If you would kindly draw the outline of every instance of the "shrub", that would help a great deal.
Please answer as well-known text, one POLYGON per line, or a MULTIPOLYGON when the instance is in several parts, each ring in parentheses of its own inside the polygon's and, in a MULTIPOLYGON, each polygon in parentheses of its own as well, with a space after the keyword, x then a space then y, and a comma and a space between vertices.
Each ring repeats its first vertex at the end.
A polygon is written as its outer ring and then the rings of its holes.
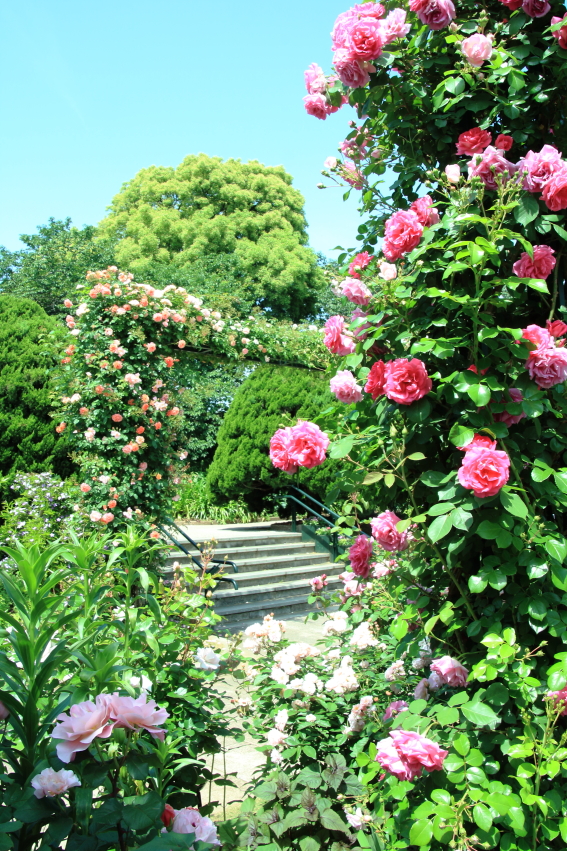
POLYGON ((68 485, 59 477, 48 472, 41 473, 17 473, 9 487, 12 494, 16 496, 0 515, 0 544, 15 546, 17 542, 25 546, 50 543, 54 540, 62 537, 62 523, 66 526, 73 512, 73 499, 72 486, 68 485))
POLYGON ((180 487, 180 492, 175 502, 175 515, 177 519, 208 520, 213 523, 245 523, 267 518, 269 514, 268 510, 259 515, 251 512, 246 503, 241 499, 231 500, 224 504, 218 506, 206 483, 206 476, 201 473, 193 473, 188 476, 180 487))
POLYGON ((277 428, 294 424, 299 419, 312 420, 334 400, 328 389, 328 382, 322 373, 289 367, 261 365, 240 387, 218 433, 218 446, 206 479, 213 492, 230 499, 241 495, 251 507, 261 509, 266 495, 275 490, 282 490, 295 483, 324 498, 332 486, 336 465, 332 462, 313 470, 301 470, 294 478, 274 469, 268 455, 270 438, 277 428))

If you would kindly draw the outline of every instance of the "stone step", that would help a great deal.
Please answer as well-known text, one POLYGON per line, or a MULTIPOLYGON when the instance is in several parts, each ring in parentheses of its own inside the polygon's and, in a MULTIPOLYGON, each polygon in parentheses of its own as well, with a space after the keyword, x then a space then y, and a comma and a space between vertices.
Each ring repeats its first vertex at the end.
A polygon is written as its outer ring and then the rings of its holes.
MULTIPOLYGON (((237 590, 232 589, 214 590, 213 599, 217 613, 222 615, 225 611, 238 603, 247 607, 248 603, 260 600, 267 600, 274 601, 280 598, 295 595, 308 597, 311 592, 308 582, 305 577, 297 579, 286 579, 276 582, 241 587, 237 590)), ((330 577, 329 586, 340 585, 340 580, 336 577, 330 577)))
MULTIPOLYGON (((310 541, 300 542, 296 542, 289 544, 279 544, 265 545, 259 540, 253 546, 230 549, 222 547, 214 550, 213 555, 214 559, 225 559, 237 562, 250 559, 261 558, 265 555, 274 556, 280 556, 299 554, 303 554, 309 552, 315 552, 315 543, 310 541)), ((182 550, 171 550, 166 560, 180 560, 186 557, 182 550)), ((177 542, 187 548, 190 553, 198 557, 198 552, 192 547, 185 544, 182 540, 177 542)))
MULTIPOLYGON (((303 578, 306 588, 309 588, 309 580, 324 573, 329 577, 337 578, 344 568, 343 564, 324 563, 312 564, 274 569, 256 570, 234 574, 229 571, 225 575, 235 578, 240 589, 258 585, 272 584, 276 587, 289 580, 299 579, 303 578)), ((227 584, 219 587, 219 590, 229 590, 227 584)))
MULTIPOLYGON (((294 533, 290 532, 272 533, 268 532, 265 536, 258 532, 232 537, 223 537, 216 540, 216 548, 231 549, 239 549, 243 547, 256 546, 267 546, 280 544, 301 543, 302 541, 300 532, 294 533)), ((206 539, 196 535, 194 530, 187 528, 187 534, 198 544, 203 544, 206 539)), ((170 529, 171 534, 182 543, 184 539, 175 529, 170 529)))
MULTIPOLYGON (((288 568, 323 564, 329 562, 329 555, 326 553, 319 553, 312 551, 292 555, 274 556, 270 556, 268 552, 261 558, 248 559, 244 560, 239 559, 235 559, 239 575, 258 570, 278 570, 282 568, 288 568)), ((188 562, 188 557, 181 553, 176 559, 182 564, 188 562)), ((173 570, 172 565, 167 564, 164 570, 166 575, 173 570)), ((231 567, 229 565, 227 572, 232 575, 231 567)))
POLYGON ((231 632, 243 631, 249 625, 256 622, 261 622, 264 616, 272 613, 277 620, 308 613, 314 608, 307 603, 308 595, 291 595, 289 596, 282 596, 272 600, 258 600, 225 607, 222 611, 217 611, 223 618, 215 630, 222 632, 227 630, 231 632))

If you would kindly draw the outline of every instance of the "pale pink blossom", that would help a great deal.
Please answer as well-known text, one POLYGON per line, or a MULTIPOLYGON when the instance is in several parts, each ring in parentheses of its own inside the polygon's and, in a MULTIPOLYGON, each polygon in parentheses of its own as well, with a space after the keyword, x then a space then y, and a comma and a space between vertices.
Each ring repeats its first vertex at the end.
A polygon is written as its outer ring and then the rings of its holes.
POLYGON ((490 59, 493 51, 491 38, 477 32, 465 39, 461 44, 461 49, 467 60, 472 66, 479 67, 486 61, 490 59))
POLYGON ((313 593, 316 593, 322 590, 328 583, 326 574, 322 574, 322 575, 315 577, 310 580, 310 583, 313 593))
POLYGON ((461 177, 460 168, 459 164, 448 164, 444 170, 448 180, 450 183, 455 184, 459 183, 461 177))
POLYGON ((89 515, 89 519, 93 522, 100 522, 102 518, 102 516, 101 512, 94 510, 92 510, 89 515))
POLYGON ((486 187, 491 190, 496 190, 498 186, 497 179, 506 180, 516 172, 517 166, 507 160, 502 151, 490 145, 482 153, 474 155, 472 160, 467 164, 470 178, 476 176, 480 177, 486 187))
POLYGON ((327 87, 327 81, 324 73, 321 67, 317 63, 312 63, 304 73, 304 77, 306 89, 309 94, 325 94, 327 87))
POLYGON ((376 761, 391 774, 401 780, 413 780, 420 777, 424 768, 429 771, 442 770, 444 760, 448 753, 431 740, 413 731, 407 731, 398 729, 390 731, 389 739, 385 739, 377 743, 376 761))
POLYGON ((343 295, 356 305, 367 306, 373 296, 369 288, 361 281, 356 278, 348 277, 341 283, 341 291, 343 295))
POLYGON ((372 535, 382 549, 389 551, 404 551, 409 545, 407 531, 401 532, 397 531, 396 526, 401 520, 393 511, 386 510, 370 521, 372 531, 372 535))
POLYGON ((549 180, 552 176, 563 168, 565 164, 562 159, 562 155, 556 147, 546 144, 542 148, 539 152, 530 151, 519 161, 517 165, 519 173, 524 173, 523 188, 530 192, 537 193, 542 191, 549 180))
POLYGON ((52 738, 58 740, 56 748, 58 758, 64 763, 68 763, 73 759, 75 754, 88 749, 95 738, 109 738, 115 725, 110 719, 108 700, 104 700, 100 694, 94 703, 90 701, 86 701, 75 704, 70 707, 68 715, 64 713, 57 716, 59 723, 53 729, 52 738))
POLYGON ((385 45, 389 44, 398 38, 405 37, 409 32, 411 28, 410 24, 406 23, 406 11, 400 8, 396 8, 389 12, 383 22, 382 28, 385 45))
POLYGON ((420 21, 436 31, 444 28, 449 25, 454 18, 456 14, 454 5, 451 0, 410 0, 409 8, 416 13, 420 21))
POLYGON ((427 700, 429 695, 429 682, 427 678, 422 678, 418 683, 414 691, 413 697, 417 700, 422 699, 427 700))
POLYGON ((44 797, 53 797, 64 794, 71 788, 80 787, 81 783, 75 773, 67 769, 63 769, 56 771, 52 768, 48 767, 31 779, 31 784, 34 789, 34 794, 36 798, 40 799, 44 797))
POLYGON ((432 672, 437 673, 445 684, 454 687, 460 687, 466 684, 469 672, 461 663, 447 655, 432 661, 430 667, 432 672))
POLYGON ((84 493, 86 493, 90 492, 91 488, 91 486, 86 483, 82 483, 80 486, 80 490, 84 493))
POLYGON ((345 181, 355 189, 362 189, 364 184, 364 177, 354 163, 348 162, 343 162, 341 169, 341 175, 345 181))
POLYGON ((144 691, 137 699, 127 696, 120 696, 116 693, 112 695, 104 696, 108 701, 110 718, 114 721, 115 727, 135 731, 143 729, 150 733, 154 738, 164 741, 165 731, 158 726, 164 724, 169 715, 166 709, 159 707, 153 699, 147 700, 147 695, 144 691))
POLYGON ((378 265, 379 277, 387 281, 395 280, 397 277, 397 268, 395 264, 391 264, 384 261, 381 261, 378 265))
POLYGON ((396 716, 401 712, 405 711, 409 709, 407 702, 403 700, 397 700, 390 703, 387 708, 382 718, 383 721, 386 721, 396 716))
POLYGON ((337 397, 338 401, 348 404, 359 402, 362 398, 362 389, 357 383, 355 376, 348 370, 340 370, 330 381, 330 391, 337 397))
POLYGON ((139 373, 129 373, 124 376, 124 380, 131 386, 141 383, 141 379, 139 373))
POLYGON ((287 738, 287 734, 275 728, 269 730, 266 736, 267 743, 272 747, 276 747, 280 746, 284 744, 287 738))
POLYGON ((326 158, 324 162, 324 166, 326 169, 333 170, 337 168, 338 161, 336 157, 331 156, 326 158))
POLYGON ((201 815, 197 809, 189 807, 176 811, 172 824, 172 832, 179 834, 194 834, 196 840, 214 845, 220 845, 215 824, 207 817, 201 815))
POLYGON ((336 315, 329 318, 324 325, 325 333, 323 343, 333 354, 346 355, 353 353, 355 350, 355 344, 352 338, 352 333, 347 329, 344 317, 336 315))

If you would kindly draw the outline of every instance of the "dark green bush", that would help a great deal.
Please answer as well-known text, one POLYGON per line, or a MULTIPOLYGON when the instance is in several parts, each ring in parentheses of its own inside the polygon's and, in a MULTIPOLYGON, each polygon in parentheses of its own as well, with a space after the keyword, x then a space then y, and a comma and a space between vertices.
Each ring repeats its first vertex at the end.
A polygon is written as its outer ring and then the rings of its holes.
POLYGON ((286 489, 292 484, 298 485, 324 501, 334 482, 336 463, 327 461, 322 467, 300 471, 292 477, 273 468, 269 455, 269 440, 278 427, 294 425, 298 418, 313 421, 334 399, 329 390, 328 381, 324 374, 305 369, 268 365, 259 367, 248 377, 237 391, 217 435, 217 449, 207 475, 208 485, 215 494, 228 498, 243 497, 254 511, 266 507, 265 498, 268 494, 286 489))
POLYGON ((67 456, 68 448, 64 439, 56 435, 54 421, 50 415, 53 407, 51 378, 59 360, 60 340, 63 329, 58 321, 48 316, 40 305, 30 299, 7 295, 0 295, 0 475, 5 476, 0 493, 6 493, 9 484, 16 472, 54 472, 64 476, 71 472, 72 466, 67 456))

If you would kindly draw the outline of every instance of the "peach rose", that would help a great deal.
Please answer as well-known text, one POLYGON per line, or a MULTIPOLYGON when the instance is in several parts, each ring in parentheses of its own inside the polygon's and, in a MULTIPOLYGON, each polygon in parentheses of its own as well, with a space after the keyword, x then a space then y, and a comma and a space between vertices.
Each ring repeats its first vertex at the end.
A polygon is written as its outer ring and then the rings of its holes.
POLYGON ((160 708, 153 699, 148 701, 147 696, 144 692, 137 698, 126 696, 120 696, 116 693, 107 697, 109 708, 110 717, 115 723, 116 727, 134 731, 144 729, 154 737, 164 742, 165 731, 157 726, 164 724, 169 715, 166 709, 160 708))
POLYGON ((110 721, 109 709, 106 701, 97 696, 95 703, 87 700, 70 706, 69 715, 63 713, 56 717, 60 723, 55 726, 51 737, 59 741, 56 748, 58 758, 65 763, 69 763, 77 753, 88 749, 95 738, 108 738, 113 731, 114 723, 110 721))

